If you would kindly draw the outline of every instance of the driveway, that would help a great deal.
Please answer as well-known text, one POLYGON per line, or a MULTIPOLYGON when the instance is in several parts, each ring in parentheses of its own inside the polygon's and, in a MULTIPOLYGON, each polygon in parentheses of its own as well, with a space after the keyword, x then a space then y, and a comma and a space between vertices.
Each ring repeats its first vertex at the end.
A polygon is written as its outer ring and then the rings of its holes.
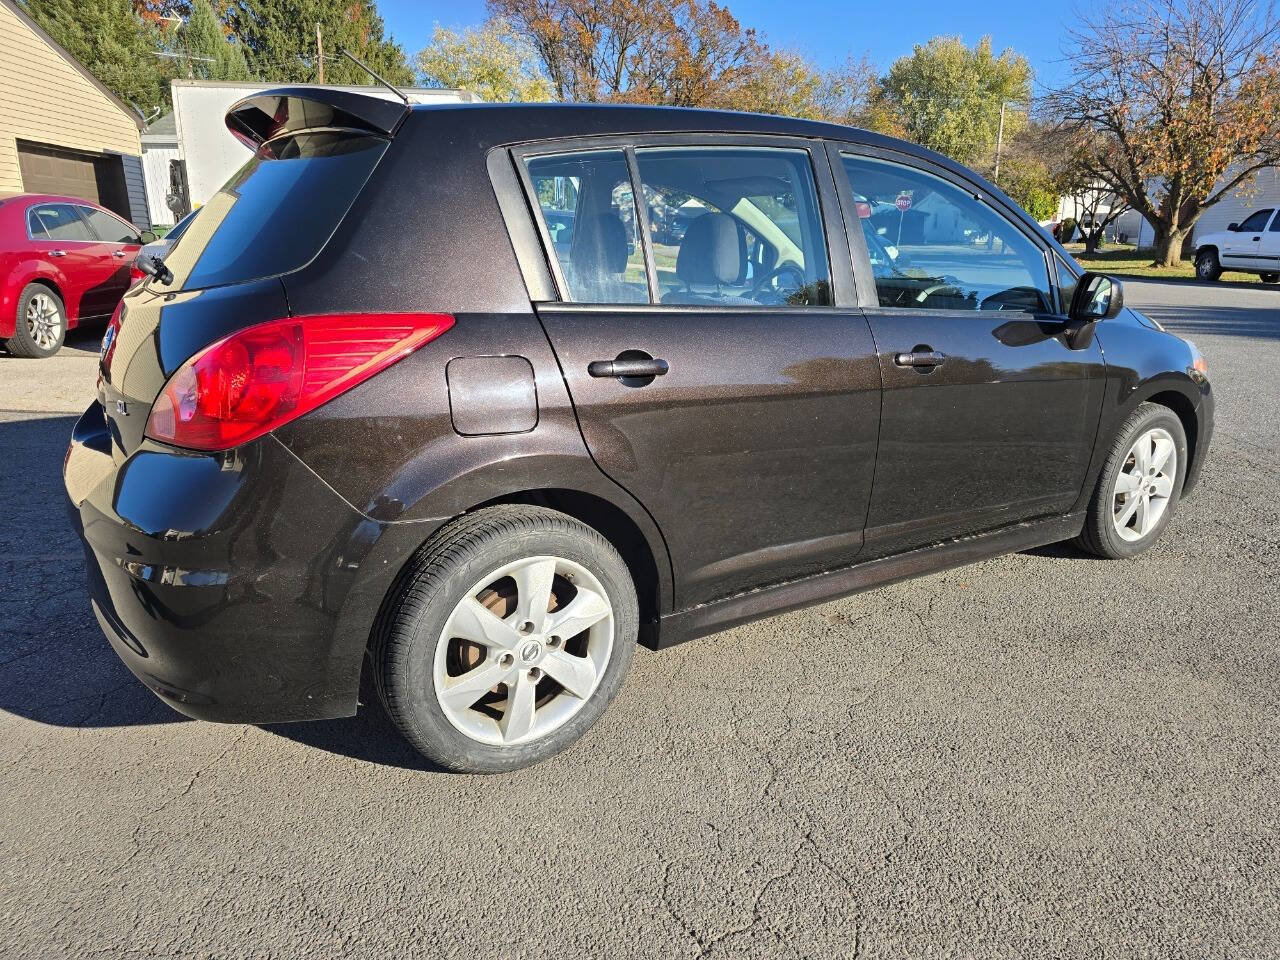
POLYGON ((8 956, 417 957, 1274 957, 1280 954, 1280 546, 1280 288, 1129 282, 1128 299, 1197 342, 1207 357, 1218 400, 1218 430, 1203 481, 1158 547, 1132 562, 1102 562, 1061 546, 1018 554, 771 619, 660 653, 640 649, 621 697, 582 744, 538 768, 479 778, 430 772, 398 739, 376 705, 349 720, 269 728, 186 722, 142 688, 109 651, 84 600, 82 560, 63 512, 59 469, 66 436, 92 388, 94 337, 47 364, 0 357, 0 664, 0 753, 6 766, 0 809, 0 951, 8 956))

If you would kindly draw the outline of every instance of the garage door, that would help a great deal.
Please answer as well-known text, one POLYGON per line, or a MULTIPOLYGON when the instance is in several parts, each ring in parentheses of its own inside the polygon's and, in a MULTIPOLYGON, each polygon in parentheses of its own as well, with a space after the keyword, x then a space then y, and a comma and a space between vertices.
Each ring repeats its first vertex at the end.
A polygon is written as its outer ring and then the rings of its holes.
POLYGON ((18 141, 19 164, 25 192, 65 195, 90 200, 116 212, 127 219, 131 217, 122 161, 119 156, 106 156, 74 151, 47 145, 18 141))

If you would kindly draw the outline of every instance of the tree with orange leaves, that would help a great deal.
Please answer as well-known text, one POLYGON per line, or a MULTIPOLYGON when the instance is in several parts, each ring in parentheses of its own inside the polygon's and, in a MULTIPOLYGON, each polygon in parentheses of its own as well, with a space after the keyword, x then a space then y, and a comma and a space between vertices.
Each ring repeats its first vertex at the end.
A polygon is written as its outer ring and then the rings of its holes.
POLYGON ((1082 134, 1089 150, 1079 158, 1087 174, 1106 185, 1151 223, 1155 234, 1155 263, 1168 266, 1181 261, 1183 241, 1203 212, 1243 186, 1260 168, 1280 164, 1280 25, 1273 3, 1256 0, 1166 0, 1158 7, 1142 0, 1121 0, 1073 34, 1070 60, 1075 70, 1069 85, 1045 97, 1045 107, 1063 128, 1082 134))
POLYGON ((664 5, 644 0, 489 0, 490 13, 507 21, 530 40, 543 63, 557 99, 573 101, 607 101, 689 106, 735 106, 735 97, 748 85, 754 68, 765 60, 768 53, 753 29, 743 28, 729 10, 712 0, 678 0, 664 5))

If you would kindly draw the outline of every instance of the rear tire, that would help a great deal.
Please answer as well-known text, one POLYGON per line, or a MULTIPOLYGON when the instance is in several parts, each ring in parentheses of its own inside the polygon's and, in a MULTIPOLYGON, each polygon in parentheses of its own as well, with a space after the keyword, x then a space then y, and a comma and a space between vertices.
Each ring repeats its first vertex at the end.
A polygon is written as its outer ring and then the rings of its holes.
POLYGON ((1142 403, 1119 429, 1100 475, 1090 502, 1084 528, 1077 541, 1082 548, 1098 556, 1110 559, 1129 558, 1148 549, 1158 538, 1171 519, 1180 497, 1188 461, 1185 431, 1177 415, 1167 407, 1152 403, 1142 403))
POLYGON ((1265 272, 1260 274, 1262 282, 1270 284, 1274 284, 1280 282, 1280 273, 1274 272, 1265 272))
POLYGON ((36 359, 47 358, 57 353, 65 340, 66 328, 66 314, 64 305, 58 294, 45 284, 32 282, 26 285, 17 300, 15 316, 15 334, 4 342, 10 353, 17 357, 36 359))
POLYGON ((1195 271, 1197 279, 1204 282, 1215 282, 1221 275, 1222 269, 1216 250, 1210 248, 1198 251, 1195 260, 1195 271))
POLYGON ((638 602, 629 570, 613 546, 597 531, 564 514, 540 507, 511 505, 488 508, 460 518, 438 531, 406 565, 380 618, 373 644, 374 675, 380 697, 393 722, 416 749, 443 768, 463 772, 497 772, 521 768, 542 761, 576 743, 599 718, 621 687, 632 658, 638 635, 638 602))

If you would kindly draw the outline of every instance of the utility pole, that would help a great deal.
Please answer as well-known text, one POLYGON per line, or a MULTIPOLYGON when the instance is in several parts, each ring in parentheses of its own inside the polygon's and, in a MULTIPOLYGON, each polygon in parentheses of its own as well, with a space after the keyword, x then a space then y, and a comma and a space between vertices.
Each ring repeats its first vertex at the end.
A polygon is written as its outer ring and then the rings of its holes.
POLYGON ((322 28, 319 22, 315 24, 317 48, 318 76, 318 83, 324 84, 324 58, 322 28))
POLYGON ((1002 101, 1000 112, 993 179, 993 183, 998 186, 1001 154, 1007 101, 1002 101))

